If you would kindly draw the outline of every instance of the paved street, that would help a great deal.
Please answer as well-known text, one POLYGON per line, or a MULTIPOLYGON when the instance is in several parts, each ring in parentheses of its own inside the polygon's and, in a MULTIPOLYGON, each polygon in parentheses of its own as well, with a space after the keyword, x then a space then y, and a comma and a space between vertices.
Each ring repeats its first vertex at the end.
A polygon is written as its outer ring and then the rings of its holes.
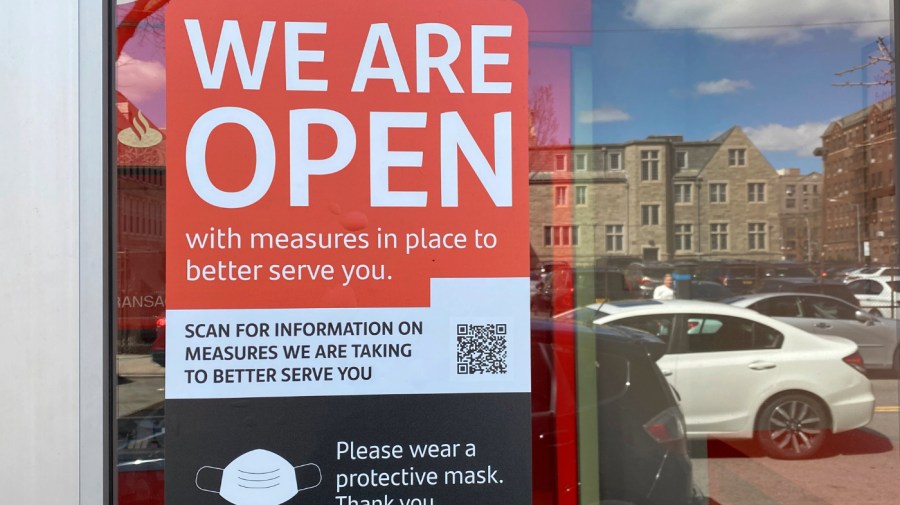
POLYGON ((750 443, 694 443, 691 447, 695 465, 695 479, 710 499, 709 504, 769 505, 830 504, 875 504, 894 503, 900 494, 900 425, 897 380, 889 374, 874 375, 870 376, 876 396, 876 411, 873 421, 866 428, 836 435, 820 457, 804 461, 784 461, 768 458, 750 443))

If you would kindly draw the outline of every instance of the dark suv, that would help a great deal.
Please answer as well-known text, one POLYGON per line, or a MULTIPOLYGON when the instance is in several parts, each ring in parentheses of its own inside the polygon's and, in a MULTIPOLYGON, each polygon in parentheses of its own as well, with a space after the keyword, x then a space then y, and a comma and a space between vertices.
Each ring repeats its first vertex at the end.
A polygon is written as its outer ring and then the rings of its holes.
POLYGON ((654 336, 637 330, 615 327, 595 329, 589 326, 555 321, 533 320, 531 342, 532 349, 533 505, 554 505, 564 501, 567 493, 602 502, 678 505, 695 501, 691 461, 688 454, 683 417, 672 390, 655 363, 666 345, 654 336), (596 461, 593 470, 580 469, 580 461, 596 461), (596 391, 587 401, 581 393, 586 390, 596 391), (597 471, 596 480, 584 471, 597 471), (589 426, 596 426, 596 432, 584 430, 589 426))
POLYGON ((617 269, 597 268, 577 268, 575 269, 557 269, 545 275, 536 288, 531 301, 532 312, 536 314, 557 314, 578 306, 607 301, 630 299, 636 297, 635 293, 631 290, 623 272, 617 269))

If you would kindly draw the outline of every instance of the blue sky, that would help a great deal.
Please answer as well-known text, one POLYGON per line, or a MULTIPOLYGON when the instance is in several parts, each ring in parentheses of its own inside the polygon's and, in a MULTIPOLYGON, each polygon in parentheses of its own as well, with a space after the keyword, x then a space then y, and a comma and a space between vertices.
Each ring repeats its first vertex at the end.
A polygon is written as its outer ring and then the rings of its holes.
MULTIPOLYGON (((804 172, 821 171, 821 161, 811 153, 828 122, 855 111, 887 93, 887 89, 840 88, 832 85, 843 80, 833 73, 862 63, 878 35, 889 35, 890 25, 881 21, 889 18, 888 0, 817 0, 813 2, 793 2, 781 0, 599 0, 592 2, 593 27, 587 28, 571 20, 567 22, 579 29, 589 29, 584 38, 589 45, 591 72, 574 71, 576 88, 580 79, 591 79, 593 111, 568 105, 568 90, 560 90, 558 63, 552 55, 561 48, 550 40, 532 53, 532 86, 542 81, 553 84, 558 106, 572 109, 556 115, 576 128, 592 127, 594 142, 620 142, 658 134, 681 134, 688 140, 708 140, 735 124, 744 128, 775 168, 800 167, 804 172)), ((532 31, 560 29, 560 20, 545 21, 529 10, 532 31)), ((864 77, 859 73, 845 77, 856 82, 864 77)), ((563 127, 560 137, 568 136, 568 128, 563 127)), ((579 5, 585 1, 565 0, 579 5)))

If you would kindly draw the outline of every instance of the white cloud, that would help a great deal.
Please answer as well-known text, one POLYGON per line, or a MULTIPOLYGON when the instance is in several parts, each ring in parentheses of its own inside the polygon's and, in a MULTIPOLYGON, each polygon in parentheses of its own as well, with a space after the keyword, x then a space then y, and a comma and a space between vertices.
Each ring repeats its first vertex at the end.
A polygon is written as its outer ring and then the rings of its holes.
POLYGON ((604 107, 590 111, 580 113, 577 120, 581 123, 596 123, 619 122, 631 120, 631 116, 628 113, 617 108, 609 107, 604 107))
POLYGON ((155 94, 163 92, 165 87, 165 68, 163 64, 157 61, 147 61, 134 58, 123 51, 116 62, 117 78, 117 89, 133 102, 140 102, 150 98, 155 94))
POLYGON ((748 80, 733 80, 724 78, 717 81, 713 81, 701 82, 696 85, 695 90, 698 93, 702 95, 727 94, 737 93, 743 89, 748 89, 753 88, 748 80))
POLYGON ((890 18, 889 2, 882 0, 818 0, 806 1, 764 0, 742 1, 704 0, 628 0, 628 17, 652 28, 691 28, 703 33, 726 40, 772 40, 779 43, 789 43, 808 39, 810 31, 842 29, 851 31, 857 37, 871 39, 880 35, 890 35, 889 22, 879 22, 890 18))
POLYGON ((757 127, 747 127, 745 132, 759 149, 765 151, 772 151, 791 152, 799 156, 813 157, 812 153, 815 148, 820 146, 820 137, 831 122, 809 122, 794 126, 787 126, 779 124, 770 124, 757 127))

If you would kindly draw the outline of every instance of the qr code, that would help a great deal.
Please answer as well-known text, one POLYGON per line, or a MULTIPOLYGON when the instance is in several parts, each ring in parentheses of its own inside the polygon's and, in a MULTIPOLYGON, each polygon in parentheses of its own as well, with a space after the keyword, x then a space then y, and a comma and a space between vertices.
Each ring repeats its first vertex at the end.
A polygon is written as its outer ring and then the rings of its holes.
POLYGON ((465 324, 457 324, 457 373, 461 375, 470 374, 507 374, 507 325, 492 323, 483 325, 465 324))

